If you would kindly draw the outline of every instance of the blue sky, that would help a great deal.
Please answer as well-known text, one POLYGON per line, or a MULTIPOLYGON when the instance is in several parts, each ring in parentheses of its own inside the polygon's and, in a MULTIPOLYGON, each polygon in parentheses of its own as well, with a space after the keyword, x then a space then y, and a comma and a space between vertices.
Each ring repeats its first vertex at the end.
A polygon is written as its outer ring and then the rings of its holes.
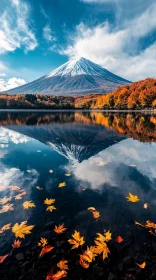
POLYGON ((156 2, 152 0, 68 0, 1 0, 0 9, 0 90, 10 88, 33 80, 51 71, 68 60, 74 57, 83 56, 97 63, 116 74, 133 81, 156 76, 156 2))

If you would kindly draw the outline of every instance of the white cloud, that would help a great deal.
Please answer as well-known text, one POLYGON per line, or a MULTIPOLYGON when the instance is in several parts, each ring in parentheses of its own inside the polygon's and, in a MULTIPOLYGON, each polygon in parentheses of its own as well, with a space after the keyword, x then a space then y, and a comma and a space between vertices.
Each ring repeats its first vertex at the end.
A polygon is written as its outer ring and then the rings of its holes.
POLYGON ((12 3, 11 4, 10 6, 9 3, 7 8, 0 16, 0 53, 2 54, 6 52, 11 52, 19 48, 23 47, 26 52, 29 51, 34 50, 37 46, 37 41, 34 33, 31 26, 31 21, 29 17, 29 9, 27 4, 21 1, 17 0, 7 0, 12 3))
POLYGON ((20 78, 13 77, 9 79, 6 79, 0 78, 0 92, 4 91, 20 86, 25 84, 26 82, 24 79, 20 78))
POLYGON ((148 34, 156 29, 156 4, 152 4, 146 11, 136 18, 130 20, 126 22, 123 19, 123 23, 114 28, 107 22, 105 22, 92 28, 87 27, 86 25, 82 23, 77 26, 75 35, 71 39, 72 43, 64 50, 60 51, 60 53, 68 55, 70 57, 79 57, 83 56, 101 65, 109 70, 114 72, 130 80, 136 80, 143 79, 149 76, 154 77, 156 74, 156 43, 150 46, 143 50, 139 50, 139 40, 148 34))
POLYGON ((49 25, 47 24, 43 29, 43 36, 46 41, 52 42, 52 41, 56 39, 53 37, 51 29, 49 25))
MULTIPOLYGON (((129 185, 131 184, 129 176, 129 171, 130 165, 136 165, 136 169, 144 176, 148 177, 152 184, 156 178, 156 172, 155 168, 156 160, 156 143, 149 144, 145 143, 140 143, 139 141, 135 141, 131 139, 126 139, 117 144, 114 145, 101 152, 97 155, 76 165, 76 166, 73 170, 74 175, 80 180, 88 182, 91 188, 100 191, 105 183, 109 184, 110 186, 114 187, 114 186, 122 188, 123 184, 123 178, 129 183, 124 185, 125 190, 128 191, 129 185), (96 165, 100 162, 104 162, 107 164, 101 167, 96 165)), ((70 165, 66 170, 71 170, 70 165)), ((134 186, 135 187, 137 183, 135 183, 134 186)))
MULTIPOLYGON (((117 2, 117 0, 81 0, 81 2, 90 3, 98 3, 99 4, 104 3, 117 2)), ((118 1, 119 1, 120 0, 118 0, 118 1)))
POLYGON ((4 73, 0 73, 0 74, 1 77, 5 77, 7 75, 4 73))
POLYGON ((28 137, 24 135, 13 131, 5 128, 4 127, 0 127, 0 141, 1 145, 4 145, 4 148, 6 144, 8 148, 8 144, 11 143, 17 144, 21 143, 25 143, 31 141, 31 138, 28 137))

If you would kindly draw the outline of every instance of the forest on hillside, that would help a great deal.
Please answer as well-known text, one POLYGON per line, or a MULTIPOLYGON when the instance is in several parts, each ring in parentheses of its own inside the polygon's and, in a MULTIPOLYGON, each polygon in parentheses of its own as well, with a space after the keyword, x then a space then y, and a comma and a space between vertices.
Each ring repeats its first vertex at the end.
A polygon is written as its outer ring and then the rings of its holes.
POLYGON ((24 94, 10 95, 4 94, 0 94, 0 109, 109 109, 124 110, 128 109, 132 110, 151 109, 156 109, 156 79, 152 78, 147 78, 147 79, 127 85, 120 87, 115 91, 107 94, 93 94, 82 96, 56 96, 33 94, 34 95, 24 94))

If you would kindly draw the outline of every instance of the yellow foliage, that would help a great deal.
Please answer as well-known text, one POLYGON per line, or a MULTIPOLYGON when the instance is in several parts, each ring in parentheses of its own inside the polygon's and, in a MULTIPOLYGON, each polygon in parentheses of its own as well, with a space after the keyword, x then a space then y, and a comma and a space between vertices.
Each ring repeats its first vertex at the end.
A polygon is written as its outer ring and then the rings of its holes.
POLYGON ((30 226, 27 225, 27 221, 25 221, 20 224, 16 223, 12 228, 12 232, 14 233, 16 238, 18 237, 23 238, 25 238, 25 235, 30 234, 31 234, 31 230, 34 228, 34 225, 30 225, 30 226))

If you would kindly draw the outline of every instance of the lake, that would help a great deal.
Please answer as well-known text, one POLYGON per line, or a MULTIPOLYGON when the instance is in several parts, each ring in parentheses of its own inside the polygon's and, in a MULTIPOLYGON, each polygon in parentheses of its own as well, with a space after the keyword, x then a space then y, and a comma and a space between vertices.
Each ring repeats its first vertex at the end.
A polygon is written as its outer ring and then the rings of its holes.
POLYGON ((130 113, 88 112, 32 112, 16 112, 2 111, 0 115, 0 256, 6 256, 0 259, 0 279, 8 280, 51 279, 57 280, 62 278, 76 280, 88 279, 92 280, 101 279, 113 280, 118 279, 156 279, 156 159, 156 114, 130 113), (87 262, 88 268, 84 268, 80 261, 80 257, 88 247, 95 244, 96 233, 100 233, 104 236, 109 230, 112 234, 110 240, 105 240, 110 252, 103 260, 101 253, 87 262), (71 249, 73 245, 67 240, 72 239, 73 230, 77 230, 86 242, 76 249, 71 249), (62 270, 56 265, 62 260, 67 260, 69 269, 57 276, 57 272, 62 270), (42 236, 49 245, 55 247, 40 256, 41 250, 48 245, 38 244, 42 236), (35 226, 30 229, 29 234, 23 230, 25 239, 20 236, 22 229, 21 223, 27 221, 24 226, 35 226), (56 233, 53 229, 63 224, 66 229, 60 234, 56 233), (13 246, 15 239, 20 246, 13 246), (138 266, 145 262, 144 269, 138 266), (128 202, 129 193, 133 195, 128 202))

